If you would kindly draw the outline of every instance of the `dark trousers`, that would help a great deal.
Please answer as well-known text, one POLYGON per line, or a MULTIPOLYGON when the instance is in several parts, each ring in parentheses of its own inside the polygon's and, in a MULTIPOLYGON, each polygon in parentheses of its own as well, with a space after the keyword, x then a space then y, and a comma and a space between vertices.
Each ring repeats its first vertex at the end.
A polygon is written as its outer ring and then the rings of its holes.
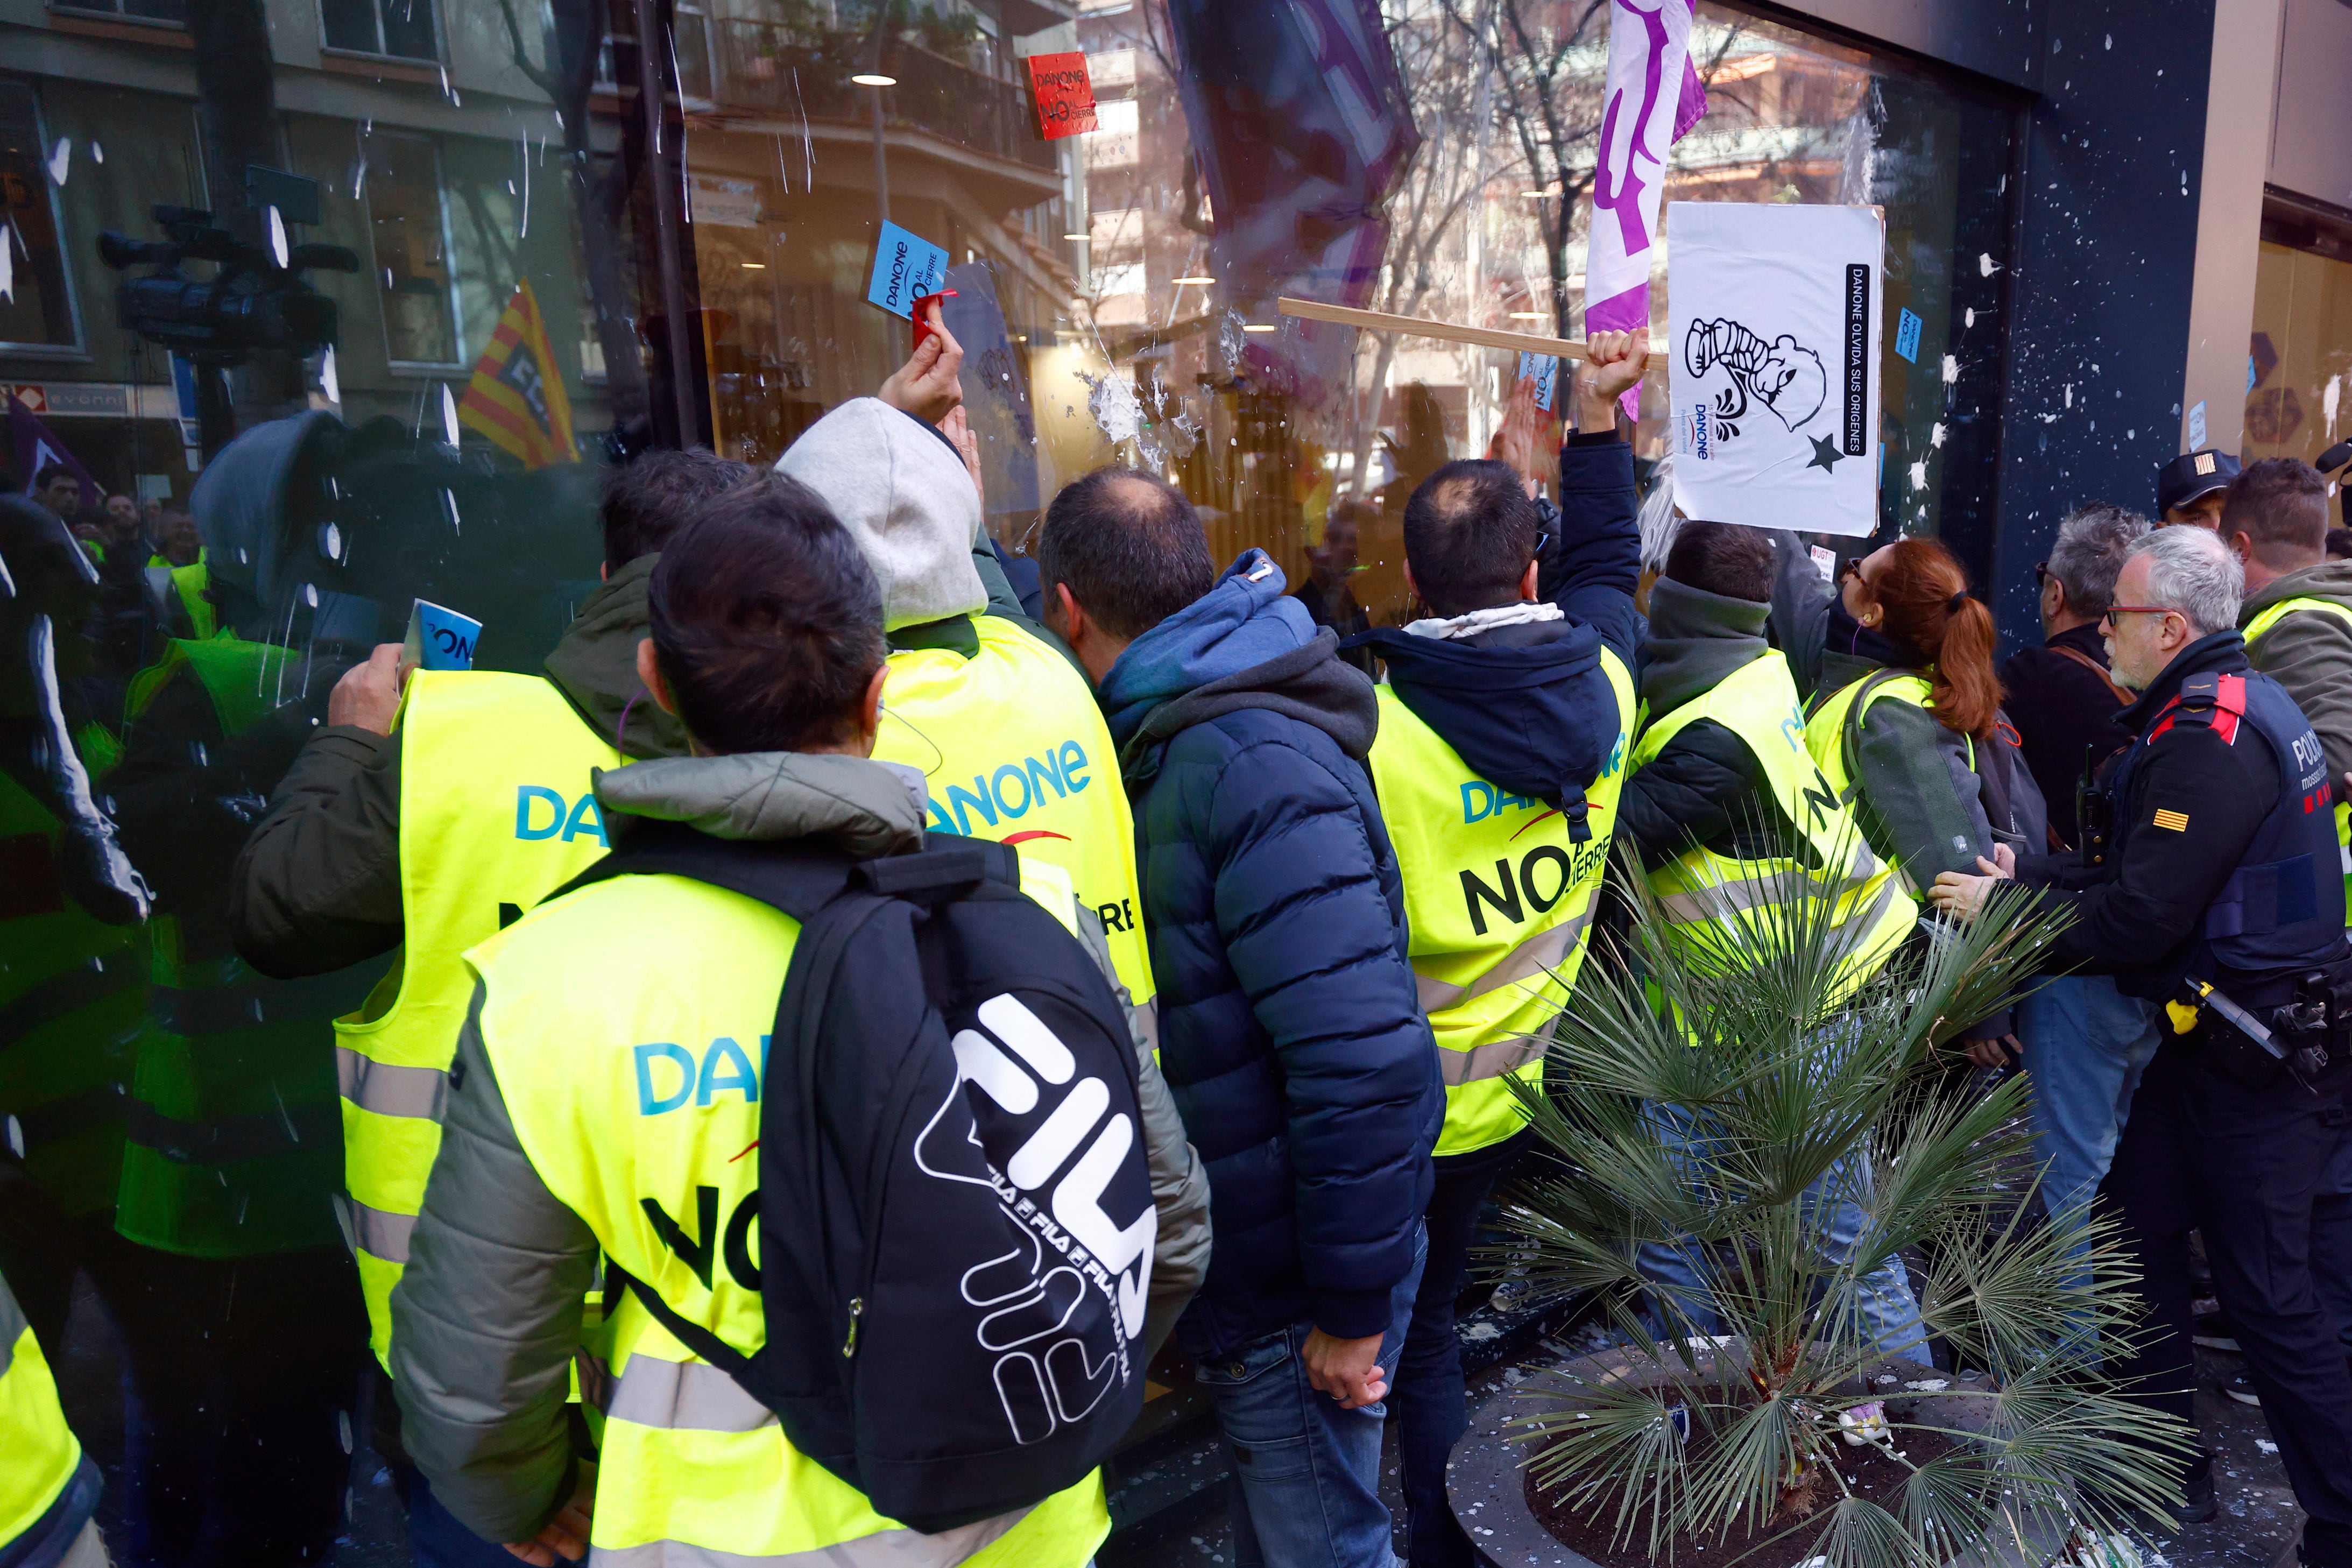
POLYGON ((1434 1160, 1435 1179, 1425 1214, 1428 1245, 1427 1260, 1415 1298, 1410 1328, 1387 1405, 1397 1426, 1402 1486, 1408 1514, 1408 1558, 1412 1568, 1473 1568, 1478 1560, 1448 1500, 1445 1473, 1452 1450, 1466 1430, 1466 1394, 1455 1323, 1455 1304, 1466 1283, 1471 1240, 1480 1209, 1505 1165, 1532 1140, 1525 1131, 1500 1144, 1434 1160))
POLYGON ((265 1568, 323 1562, 341 1524, 365 1323, 353 1260, 339 1247, 242 1259, 205 1259, 134 1247, 127 1278, 103 1281, 102 1292, 117 1321, 124 1348, 126 1458, 121 1532, 110 1540, 119 1562, 142 1568, 265 1568))
POLYGON ((2322 1568, 2352 1568, 2352 1372, 2314 1279, 2314 1203, 2339 1142, 2349 1068, 2338 1064, 2321 1076, 2317 1096, 2284 1079, 2258 1091, 2199 1065, 2194 1044, 2174 1040, 2159 1049, 2141 1082, 2102 1194, 2121 1217, 2124 1242, 2136 1257, 2151 1314, 2145 1345, 2116 1370, 2146 1403, 2194 1423, 2188 1232, 2201 1231, 2220 1304, 2231 1318, 2285 1469, 2308 1519, 2304 1539, 2305 1560, 2322 1568))

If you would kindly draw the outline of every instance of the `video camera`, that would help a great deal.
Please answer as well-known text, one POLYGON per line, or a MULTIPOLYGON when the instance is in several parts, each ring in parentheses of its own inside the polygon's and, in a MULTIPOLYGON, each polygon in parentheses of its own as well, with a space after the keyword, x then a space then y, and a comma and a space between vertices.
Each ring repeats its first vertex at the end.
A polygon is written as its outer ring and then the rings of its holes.
POLYGON ((152 212, 166 240, 140 240, 112 230, 100 235, 99 256, 112 269, 154 265, 159 271, 123 281, 117 295, 119 325, 199 363, 224 367, 242 363, 254 350, 283 348, 305 354, 334 342, 338 331, 338 306, 299 274, 310 267, 356 273, 361 262, 352 249, 310 242, 285 247, 281 237, 276 252, 239 239, 205 210, 160 204, 152 212), (211 261, 219 268, 211 279, 192 279, 180 268, 189 259, 211 261))

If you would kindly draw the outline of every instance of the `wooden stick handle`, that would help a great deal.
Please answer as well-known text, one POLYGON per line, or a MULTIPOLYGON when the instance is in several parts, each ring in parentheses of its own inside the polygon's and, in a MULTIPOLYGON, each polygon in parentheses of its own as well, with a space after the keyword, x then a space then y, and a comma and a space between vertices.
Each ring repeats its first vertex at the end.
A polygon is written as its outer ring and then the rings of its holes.
MULTIPOLYGON (((1385 312, 1334 305, 1281 296, 1277 304, 1281 314, 1378 331, 1393 331, 1446 341, 1553 356, 1580 363, 1586 357, 1584 342, 1536 334, 1454 324, 1385 312)), ((1646 356, 1644 371, 1662 372, 1668 367, 1665 353, 1654 351, 1646 356)))

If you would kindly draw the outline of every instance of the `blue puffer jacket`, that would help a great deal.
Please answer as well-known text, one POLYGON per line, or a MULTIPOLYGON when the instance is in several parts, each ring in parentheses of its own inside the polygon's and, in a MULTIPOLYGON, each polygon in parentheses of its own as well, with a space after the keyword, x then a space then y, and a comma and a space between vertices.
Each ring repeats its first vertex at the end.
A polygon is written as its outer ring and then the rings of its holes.
POLYGON ((1338 658, 1335 636, 1315 627, 1270 558, 1253 549, 1233 565, 1209 595, 1135 640, 1104 679, 1100 692, 1133 804, 1159 1013, 1162 1069, 1211 1183, 1213 1244, 1207 1280, 1177 1330, 1192 1354, 1211 1358, 1303 1321, 1345 1339, 1380 1333, 1389 1326, 1389 1292, 1410 1270, 1444 1102, 1431 1032, 1415 998, 1398 867, 1364 767, 1378 721, 1370 682, 1338 658))

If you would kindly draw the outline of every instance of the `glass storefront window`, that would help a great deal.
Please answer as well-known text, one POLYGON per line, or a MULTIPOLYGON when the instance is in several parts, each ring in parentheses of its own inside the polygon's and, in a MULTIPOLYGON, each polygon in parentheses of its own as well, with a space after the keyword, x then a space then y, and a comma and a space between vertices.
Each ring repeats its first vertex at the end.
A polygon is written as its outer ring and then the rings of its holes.
MULTIPOLYGON (((0 1111, 38 1223, 0 1232, 0 1272, 53 1312, 73 1401, 114 1400, 116 1356, 150 1392, 243 1333, 282 1347, 264 1388, 228 1370, 217 1386, 269 1410, 268 1500, 220 1502, 310 1541, 398 1542, 397 1502, 346 1455, 396 1457, 388 1407, 371 1436, 352 1247, 380 1232, 341 1168, 336 1017, 380 1020, 404 961, 361 941, 320 973, 266 974, 231 940, 230 896, 247 830, 325 721, 335 683, 429 601, 480 621, 478 668, 534 672, 599 587, 598 486, 611 466, 650 448, 697 445, 766 465, 832 407, 873 392, 909 352, 909 323, 867 301, 885 222, 940 248, 992 534, 1018 566, 1060 486, 1109 461, 1164 473, 1199 505, 1219 559, 1264 546, 1317 618, 1347 631, 1407 617, 1401 512, 1415 484, 1448 458, 1485 454, 1510 390, 1511 355, 1284 318, 1284 294, 1488 327, 1580 337, 1607 8, 1548 7, 1533 31, 1478 0, 96 0, 9 13, 0 55, 0 360, 11 441, 0 465, 46 509, 0 542, 24 602, 50 605, 51 643, 0 637, 0 1111), (1029 84, 1033 56, 1083 54, 1096 102, 1093 130, 1047 139, 1029 84), (67 1310, 84 1265, 121 1334, 67 1310), (62 728, 89 789, 78 796, 53 741, 62 728)), ((1887 216, 1886 341, 1918 344, 1886 362, 1883 520, 1983 554, 1991 510, 2018 107, 1981 85, 1706 0, 1693 38, 1713 109, 1671 155, 1665 199, 1874 203, 1887 216)), ((2312 426, 2333 419, 2333 363, 2293 371, 2312 426)), ((1644 468, 1667 455, 1658 383, 1633 433, 1644 468)), ((570 800, 556 842, 598 831, 570 800)), ((1669 232, 1650 306, 1664 324, 1669 232)), ((108 1524, 141 1492, 110 1487, 108 1524)))
MULTIPOLYGON (((2352 410, 2345 407, 2347 385, 2352 383, 2352 223, 2273 198, 2265 212, 2256 276, 2255 310, 2250 345, 2242 447, 2244 462, 2284 455, 2310 462, 2352 430, 2352 410)), ((2330 485, 2330 527, 2344 526, 2343 497, 2330 485)))

